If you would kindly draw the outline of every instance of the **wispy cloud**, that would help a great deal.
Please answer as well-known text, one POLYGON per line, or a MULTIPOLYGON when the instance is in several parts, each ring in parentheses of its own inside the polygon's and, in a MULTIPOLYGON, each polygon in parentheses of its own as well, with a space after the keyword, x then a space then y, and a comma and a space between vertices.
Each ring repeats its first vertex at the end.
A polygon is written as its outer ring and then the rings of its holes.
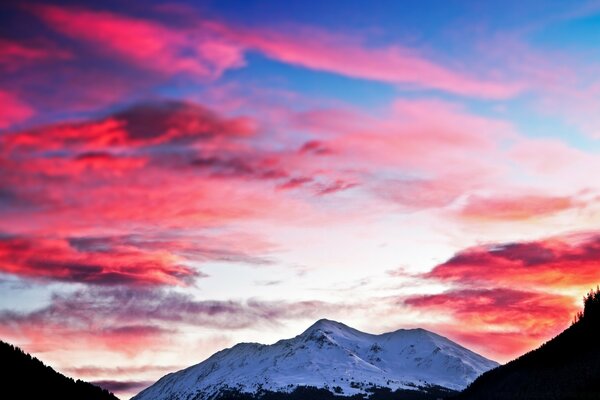
POLYGON ((298 301, 267 301, 256 299, 240 300, 199 300, 190 295, 170 290, 92 287, 65 294, 54 294, 48 306, 29 312, 1 311, 0 318, 3 327, 0 333, 5 337, 17 337, 29 339, 29 346, 37 351, 43 351, 60 342, 60 346, 74 346, 82 342, 106 347, 112 350, 132 354, 163 342, 166 334, 174 335, 182 328, 188 326, 233 330, 264 326, 276 326, 286 320, 313 319, 330 312, 348 311, 356 308, 349 305, 330 303, 316 300, 298 301), (45 332, 54 332, 46 337, 45 332))

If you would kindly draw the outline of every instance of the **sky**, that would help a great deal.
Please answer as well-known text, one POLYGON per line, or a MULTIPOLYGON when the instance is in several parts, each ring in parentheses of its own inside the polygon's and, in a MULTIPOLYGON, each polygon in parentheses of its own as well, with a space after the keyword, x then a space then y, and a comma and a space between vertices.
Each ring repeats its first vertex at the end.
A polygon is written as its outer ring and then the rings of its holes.
POLYGON ((0 338, 19 346, 67 375, 98 383, 126 399, 167 373, 199 362, 216 351, 242 341, 268 343, 297 335, 319 318, 330 318, 372 334, 413 327, 428 328, 492 359, 505 362, 540 345, 567 327, 581 306, 581 297, 600 282, 600 50, 600 2, 523 1, 290 1, 108 2, 3 1, 0 9, 0 338))

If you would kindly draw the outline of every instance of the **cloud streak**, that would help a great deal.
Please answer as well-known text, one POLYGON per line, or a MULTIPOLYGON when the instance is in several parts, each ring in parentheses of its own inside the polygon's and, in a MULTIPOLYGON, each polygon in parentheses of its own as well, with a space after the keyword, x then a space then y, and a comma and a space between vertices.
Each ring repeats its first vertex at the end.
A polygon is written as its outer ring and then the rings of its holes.
POLYGON ((0 241, 0 271, 25 277, 52 280, 102 285, 182 285, 201 275, 194 270, 179 263, 177 258, 164 251, 144 252, 134 246, 123 244, 111 246, 97 251, 75 246, 68 240, 52 238, 12 237, 2 237, 0 241))
POLYGON ((116 13, 82 8, 37 5, 31 10, 52 28, 74 39, 86 41, 95 45, 104 51, 122 58, 140 67, 152 69, 165 74, 185 74, 200 78, 210 79, 220 76, 224 70, 243 66, 243 54, 239 46, 213 34, 208 29, 196 32, 175 30, 166 26, 160 22, 120 15, 116 13))
POLYGON ((236 37, 250 48, 260 51, 268 57, 287 63, 319 71, 329 72, 349 77, 386 82, 393 84, 435 89, 460 95, 487 98, 508 98, 514 96, 524 89, 524 85, 517 83, 479 79, 464 72, 454 71, 424 57, 413 50, 399 46, 388 46, 376 48, 366 46, 358 40, 313 28, 301 27, 293 34, 287 34, 271 31, 241 31, 236 37))
POLYGON ((172 336, 182 328, 191 326, 224 330, 237 330, 253 327, 276 326, 286 320, 313 319, 326 313, 352 310, 351 306, 312 300, 292 302, 288 301, 267 301, 251 299, 245 301, 231 300, 197 300, 193 296, 169 290, 91 287, 66 294, 55 293, 48 306, 29 312, 0 311, 1 331, 2 337, 14 337, 27 338, 30 346, 38 351, 48 350, 58 339, 62 347, 71 347, 83 341, 86 345, 102 346, 112 350, 133 355, 152 346, 158 346, 163 343, 166 335, 172 336))
POLYGON ((528 242, 493 244, 473 247, 458 253, 447 261, 435 267, 426 277, 462 283, 508 285, 529 285, 535 287, 564 288, 585 288, 600 280, 599 258, 600 254, 600 236, 595 232, 589 232, 528 242))
POLYGON ((480 220, 493 220, 516 221, 549 216, 568 210, 584 206, 581 202, 571 197, 561 196, 522 195, 524 196, 489 197, 475 196, 469 197, 466 203, 459 213, 461 217, 480 220))
POLYGON ((194 29, 177 29, 155 20, 145 19, 90 9, 39 5, 32 8, 33 12, 55 30, 74 39, 89 42, 142 68, 150 68, 169 75, 184 73, 195 77, 212 79, 221 75, 225 70, 242 67, 245 63, 244 56, 249 51, 257 51, 278 61, 319 71, 324 71, 350 77, 439 90, 466 96, 489 98, 510 98, 523 90, 524 84, 487 80, 471 76, 463 71, 453 71, 406 48, 395 46, 372 48, 365 46, 361 41, 315 28, 299 27, 294 35, 273 30, 240 28, 221 22, 204 20, 194 29), (301 42, 298 37, 306 38, 301 42))

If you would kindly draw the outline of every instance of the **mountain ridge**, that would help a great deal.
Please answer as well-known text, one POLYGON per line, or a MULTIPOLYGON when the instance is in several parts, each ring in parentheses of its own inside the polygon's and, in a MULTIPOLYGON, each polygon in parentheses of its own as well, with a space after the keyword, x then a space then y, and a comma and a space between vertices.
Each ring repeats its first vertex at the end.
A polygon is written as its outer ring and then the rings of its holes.
POLYGON ((133 398, 137 400, 182 399, 204 399, 213 398, 221 392, 229 390, 241 393, 255 393, 262 391, 289 393, 300 387, 309 387, 328 390, 344 396, 364 394, 375 388, 388 388, 392 390, 417 390, 429 387, 440 387, 452 390, 459 390, 463 388, 480 374, 499 365, 442 336, 424 329, 402 329, 381 334, 374 334, 363 332, 336 321, 320 319, 300 334, 290 339, 282 339, 271 345, 255 343, 240 343, 216 353, 200 363, 165 376, 133 398))

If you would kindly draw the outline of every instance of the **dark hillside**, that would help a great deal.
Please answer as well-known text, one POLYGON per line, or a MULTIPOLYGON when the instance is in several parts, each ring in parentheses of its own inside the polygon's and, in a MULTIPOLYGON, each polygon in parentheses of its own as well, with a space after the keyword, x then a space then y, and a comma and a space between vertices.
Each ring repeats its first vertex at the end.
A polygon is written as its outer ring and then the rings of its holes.
POLYGON ((57 372, 50 367, 45 365, 39 360, 24 352, 20 349, 7 343, 0 341, 0 373, 3 393, 12 395, 13 397, 0 396, 0 398, 41 399, 82 400, 119 400, 112 393, 86 382, 69 378, 57 372))
POLYGON ((584 299, 584 311, 578 314, 571 326, 549 342, 509 363, 484 373, 456 398, 461 400, 530 399, 558 400, 577 399, 600 399, 600 289, 589 293, 584 299))

